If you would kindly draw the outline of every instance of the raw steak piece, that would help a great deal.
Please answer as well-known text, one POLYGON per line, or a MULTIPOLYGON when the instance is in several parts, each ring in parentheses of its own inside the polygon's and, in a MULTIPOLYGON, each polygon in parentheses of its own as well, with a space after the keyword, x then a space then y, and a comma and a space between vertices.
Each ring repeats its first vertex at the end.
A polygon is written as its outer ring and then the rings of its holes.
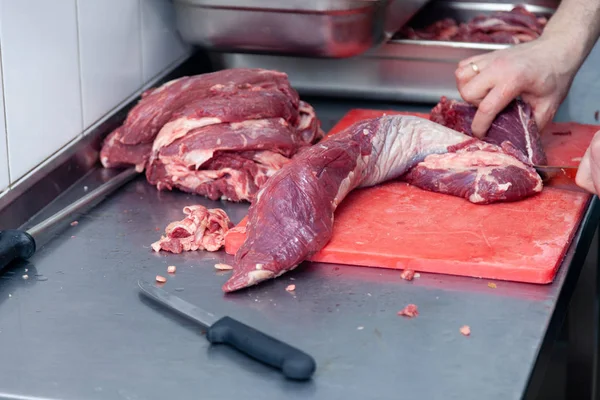
MULTIPOLYGON (((508 141, 524 154, 529 163, 536 165, 547 165, 547 159, 543 149, 539 130, 535 122, 532 109, 527 103, 517 99, 512 102, 496 117, 486 135, 484 141, 500 146, 504 141, 508 141)), ((432 110, 430 114, 430 119, 435 122, 468 135, 472 136, 471 127, 477 108, 467 103, 449 99, 442 97, 440 101, 432 110)))
MULTIPOLYGON (((183 136, 176 133, 166 125, 156 138, 146 173, 148 182, 157 186, 158 190, 177 188, 183 191, 200 194, 215 200, 222 198, 232 201, 252 200, 257 191, 273 173, 285 165, 298 149, 319 138, 319 128, 314 113, 308 114, 303 112, 299 121, 307 126, 299 125, 297 129, 293 127, 283 118, 252 120, 236 123, 220 124, 186 130, 183 136)), ((303 110, 308 106, 303 103, 303 110)))
POLYGON ((503 11, 495 12, 488 15, 479 15, 465 23, 459 23, 451 18, 447 18, 436 22, 422 29, 414 29, 408 26, 404 27, 400 32, 401 37, 417 40, 430 40, 484 43, 515 44, 531 41, 539 37, 542 33, 547 21, 544 17, 538 17, 521 6, 516 6, 509 12, 503 11))
POLYGON ((180 253, 183 251, 193 251, 197 250, 218 251, 224 244, 224 235, 233 225, 230 221, 226 213, 221 209, 208 209, 200 205, 184 207, 183 211, 186 216, 183 220, 170 223, 166 229, 166 236, 162 236, 160 240, 152 244, 152 249, 157 252, 162 250, 174 253, 180 253))
POLYGON ((290 85, 286 74, 262 69, 232 69, 197 76, 180 78, 144 93, 141 100, 130 112, 125 122, 106 138, 99 158, 106 168, 134 165, 139 172, 147 168, 146 174, 148 181, 159 189, 178 189, 207 196, 214 200, 222 198, 234 201, 252 200, 260 185, 302 148, 320 139, 323 134, 313 108, 299 99, 297 93, 290 85))
MULTIPOLYGON (((229 69, 190 77, 184 77, 168 82, 157 88, 150 89, 143 93, 141 101, 130 111, 122 129, 122 143, 127 144, 150 143, 166 123, 173 119, 173 115, 200 100, 233 99, 242 92, 260 93, 265 92, 283 94, 294 108, 298 108, 299 98, 297 92, 290 86, 287 75, 277 71, 258 69, 229 69)), ((244 110, 237 107, 228 107, 216 111, 222 115, 239 113, 244 114, 244 110)), ((201 107, 210 107, 210 103, 206 102, 201 107)))
POLYGON ((502 147, 480 141, 426 119, 410 116, 385 116, 360 122, 337 134, 331 135, 300 154, 273 175, 259 191, 249 210, 246 241, 235 254, 233 276, 222 286, 225 292, 234 291, 280 275, 292 269, 324 247, 331 238, 335 210, 349 192, 358 187, 367 187, 400 177, 412 184, 422 188, 465 198, 474 203, 480 204, 521 199, 542 191, 542 181, 534 169, 510 154, 525 158, 506 141, 502 147))

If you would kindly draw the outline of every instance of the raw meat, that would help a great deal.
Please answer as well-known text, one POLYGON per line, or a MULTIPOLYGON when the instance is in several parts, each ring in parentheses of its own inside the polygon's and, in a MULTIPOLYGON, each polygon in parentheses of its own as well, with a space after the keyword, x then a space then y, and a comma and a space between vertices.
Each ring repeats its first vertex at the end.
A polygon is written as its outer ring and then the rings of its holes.
MULTIPOLYGON (((503 142, 508 141, 514 145, 526 158, 529 163, 536 165, 547 165, 547 159, 543 149, 539 130, 535 122, 531 107, 526 103, 518 99, 509 104, 496 118, 485 136, 484 141, 500 146, 503 142)), ((440 102, 433 108, 430 114, 431 120, 452 129, 472 136, 471 124, 478 108, 467 103, 449 99, 442 97, 440 102)))
POLYGON ((466 336, 470 336, 471 332, 470 327, 467 325, 463 325, 459 330, 462 335, 466 336))
POLYGON ((234 201, 252 200, 259 187, 276 171, 301 149, 324 136, 312 107, 299 99, 298 94, 290 85, 286 74, 262 69, 230 69, 171 81, 158 88, 146 91, 139 102, 129 113, 123 125, 114 130, 105 140, 100 156, 102 164, 107 168, 134 165, 139 172, 146 170, 146 179, 160 190, 176 188, 188 192, 204 195, 214 200, 222 198, 234 201))
POLYGON ((233 225, 226 214, 222 209, 208 209, 200 205, 184 207, 183 211, 186 216, 183 220, 172 222, 167 226, 165 236, 162 236, 160 240, 152 244, 153 250, 157 252, 162 250, 174 253, 180 253, 183 251, 193 251, 197 250, 218 251, 224 244, 224 235, 233 225))
POLYGON ((546 18, 538 17, 522 6, 516 6, 510 12, 503 11, 495 12, 488 15, 479 15, 465 23, 459 23, 453 19, 447 18, 436 22, 422 29, 416 29, 406 26, 400 31, 399 36, 403 38, 421 40, 431 40, 480 43, 515 44, 532 41, 541 35, 547 22, 546 18))
POLYGON ((412 270, 406 269, 401 273, 401 277, 403 280, 412 281, 415 276, 415 272, 412 270))
POLYGON ((411 318, 414 317, 418 316, 419 314, 417 306, 413 304, 408 304, 405 308, 401 310, 397 313, 399 316, 403 316, 411 318))
POLYGON ((331 238, 335 210, 351 190, 358 187, 366 187, 399 177, 418 187, 465 198, 474 203, 481 204, 522 199, 542 191, 542 181, 533 168, 526 164, 526 159, 507 141, 501 147, 480 141, 426 119, 410 116, 385 116, 360 122, 335 135, 331 135, 305 151, 271 177, 258 193, 249 210, 246 241, 235 254, 233 276, 222 286, 225 292, 234 291, 280 275, 295 268, 303 261, 324 247, 331 238))

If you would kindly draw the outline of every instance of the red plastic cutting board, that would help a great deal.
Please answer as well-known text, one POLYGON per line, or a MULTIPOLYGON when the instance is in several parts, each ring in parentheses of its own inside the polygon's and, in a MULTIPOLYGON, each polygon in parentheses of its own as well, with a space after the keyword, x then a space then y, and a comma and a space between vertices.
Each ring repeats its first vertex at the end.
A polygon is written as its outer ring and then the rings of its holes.
MULTIPOLYGON (((356 190, 347 197, 336 211, 333 238, 311 261, 398 269, 544 284, 553 280, 567 248, 577 229, 586 205, 591 196, 583 191, 574 189, 574 184, 567 179, 558 179, 545 186, 541 194, 519 202, 487 205, 474 205, 463 199, 425 191, 401 182, 391 182, 371 188, 356 190)), ((571 123, 550 125, 543 133, 543 142, 550 165, 577 165, 593 135, 600 127, 571 123)), ((352 110, 331 130, 330 135, 338 132, 357 121, 386 114, 408 114, 429 117, 423 114, 373 110, 352 110)), ((234 255, 246 236, 241 233, 227 235, 226 252, 234 255)), ((245 218, 239 225, 245 225, 245 218)))

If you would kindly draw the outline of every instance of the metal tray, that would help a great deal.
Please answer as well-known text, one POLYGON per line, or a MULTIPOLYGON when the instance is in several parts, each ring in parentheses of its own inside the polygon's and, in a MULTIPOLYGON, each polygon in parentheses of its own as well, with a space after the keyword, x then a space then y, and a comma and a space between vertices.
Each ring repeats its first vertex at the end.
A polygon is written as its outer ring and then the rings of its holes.
MULTIPOLYGON (((365 98, 378 100, 411 101, 429 103, 436 103, 442 95, 455 99, 460 97, 456 87, 454 72, 459 61, 468 57, 512 46, 511 45, 417 40, 392 40, 377 48, 372 50, 361 56, 342 60, 326 60, 260 55, 250 55, 230 53, 212 54, 212 60, 222 68, 245 67, 259 67, 279 70, 288 73, 291 82, 298 91, 305 95, 318 95, 365 98)), ((427 4, 414 18, 420 23, 426 24, 450 15, 462 23, 476 15, 502 10, 510 10, 515 5, 511 3, 492 3, 437 1, 427 4)), ((531 4, 527 4, 527 9, 541 16, 551 16, 554 9, 531 4)))
POLYGON ((213 50, 243 52, 281 54, 316 57, 340 58, 358 55, 386 41, 417 12, 429 0, 248 0, 173 0, 175 5, 177 26, 182 38, 189 43, 213 50))

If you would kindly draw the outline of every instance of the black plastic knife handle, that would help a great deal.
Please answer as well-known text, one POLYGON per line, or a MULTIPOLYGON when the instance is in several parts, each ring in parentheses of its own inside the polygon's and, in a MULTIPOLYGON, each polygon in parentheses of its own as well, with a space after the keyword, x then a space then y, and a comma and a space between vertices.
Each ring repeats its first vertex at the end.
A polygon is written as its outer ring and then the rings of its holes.
POLYGON ((261 332, 236 320, 229 317, 224 317, 220 319, 209 328, 206 335, 210 343, 217 344, 227 344, 248 355, 270 366, 280 369, 287 378, 298 380, 306 380, 310 378, 316 369, 316 364, 313 358, 309 355, 291 346, 261 332))
POLYGON ((29 258, 36 252, 36 244, 34 239, 31 235, 24 231, 18 230, 4 230, 0 232, 0 269, 6 267, 13 261, 17 259, 22 259, 24 260, 29 258))

